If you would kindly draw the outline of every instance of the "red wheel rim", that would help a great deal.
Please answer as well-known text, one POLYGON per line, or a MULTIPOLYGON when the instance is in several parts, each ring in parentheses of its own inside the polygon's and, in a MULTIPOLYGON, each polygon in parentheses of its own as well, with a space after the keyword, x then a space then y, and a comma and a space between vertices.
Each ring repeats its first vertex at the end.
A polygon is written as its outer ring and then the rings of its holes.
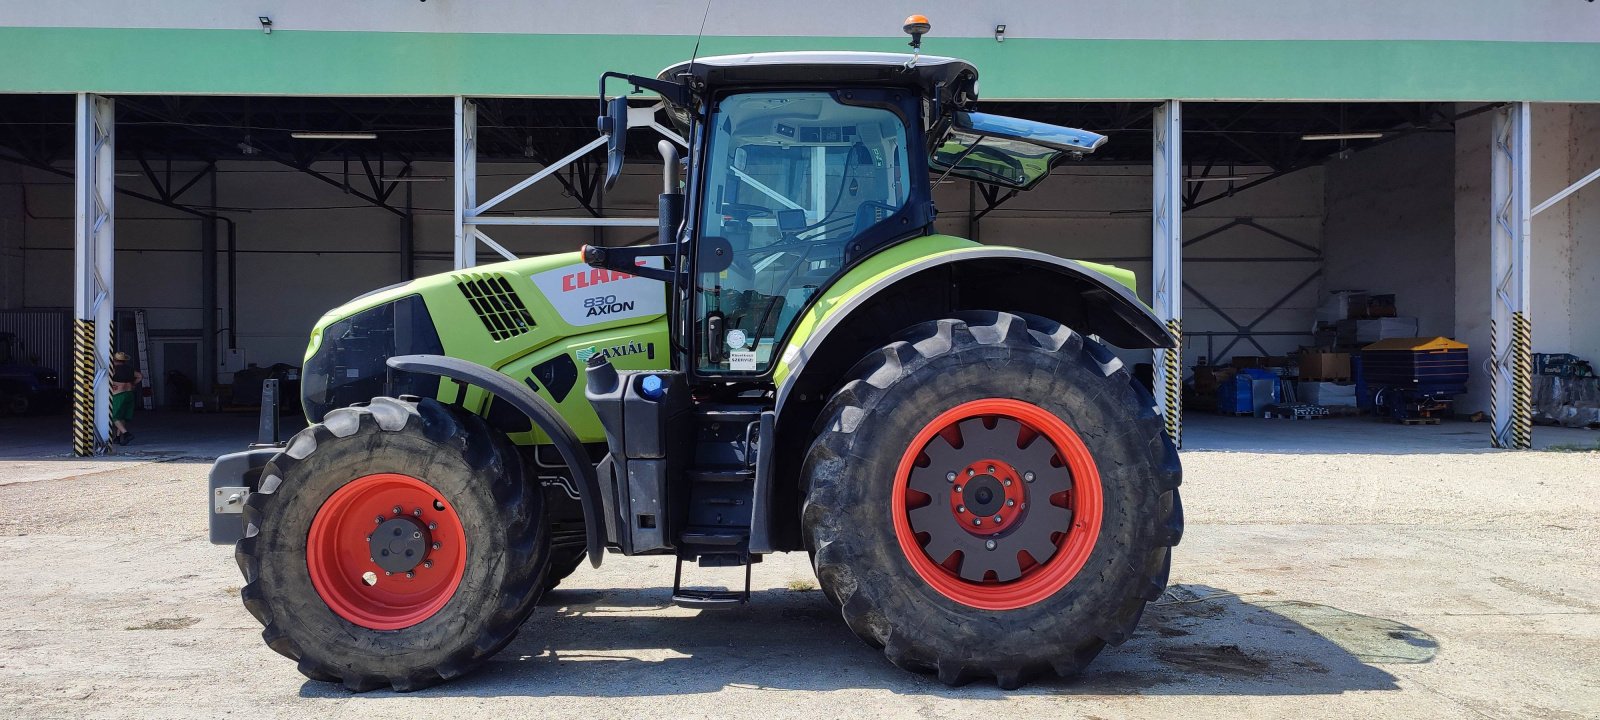
POLYGON ((401 474, 385 473, 359 477, 335 491, 316 512, 307 537, 307 563, 312 585, 331 610, 353 624, 375 630, 396 630, 417 624, 432 616, 448 603, 462 580, 466 554, 465 532, 457 515, 436 489, 421 480, 401 474))
POLYGON ((989 398, 962 403, 933 418, 912 440, 898 465, 892 498, 892 518, 897 541, 915 572, 937 592, 959 603, 988 611, 1023 608, 1048 598, 1067 585, 1082 570, 1097 540, 1103 516, 1102 487, 1095 462, 1079 436, 1062 420, 1038 406, 1015 399, 989 398))

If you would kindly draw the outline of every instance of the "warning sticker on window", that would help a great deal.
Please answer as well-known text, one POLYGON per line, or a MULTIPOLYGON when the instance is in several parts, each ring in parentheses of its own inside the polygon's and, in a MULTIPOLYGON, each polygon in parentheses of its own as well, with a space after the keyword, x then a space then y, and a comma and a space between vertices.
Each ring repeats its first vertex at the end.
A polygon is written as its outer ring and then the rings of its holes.
POLYGON ((752 350, 736 350, 729 353, 730 370, 737 371, 755 371, 757 368, 757 353, 752 350))
MULTIPOLYGON (((649 317, 666 313, 665 284, 659 281, 638 277, 624 272, 591 267, 581 262, 532 275, 531 279, 539 290, 554 307, 565 322, 574 326, 585 326, 625 319, 649 317)), ((640 263, 649 267, 662 267, 662 258, 648 258, 640 263)))

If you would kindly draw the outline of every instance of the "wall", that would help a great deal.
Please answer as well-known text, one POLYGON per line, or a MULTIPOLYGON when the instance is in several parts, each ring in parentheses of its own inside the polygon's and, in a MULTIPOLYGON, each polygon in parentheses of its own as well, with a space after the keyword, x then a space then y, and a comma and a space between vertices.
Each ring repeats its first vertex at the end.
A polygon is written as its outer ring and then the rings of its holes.
POLYGON ((1456 330, 1455 285, 1456 281, 1454 211, 1455 142, 1451 133, 1421 133, 1326 163, 1326 215, 1323 226, 1326 257, 1323 291, 1354 290, 1395 294, 1399 315, 1417 318, 1421 336, 1451 336, 1456 330))

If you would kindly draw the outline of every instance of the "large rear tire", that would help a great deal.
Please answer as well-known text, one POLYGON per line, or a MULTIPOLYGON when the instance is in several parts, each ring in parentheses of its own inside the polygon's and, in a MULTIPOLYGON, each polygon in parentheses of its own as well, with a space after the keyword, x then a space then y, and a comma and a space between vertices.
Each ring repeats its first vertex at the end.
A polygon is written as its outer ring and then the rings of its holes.
POLYGON ((1045 674, 1076 675, 1106 644, 1119 644, 1131 635, 1146 602, 1160 596, 1168 577, 1171 547, 1181 538, 1180 465, 1147 393, 1130 381, 1127 370, 1106 348, 1052 321, 997 312, 980 312, 918 325, 856 365, 824 409, 801 474, 809 484, 802 525, 822 589, 835 601, 852 630, 903 669, 933 673, 950 685, 990 676, 1008 690, 1045 674))
POLYGON ((416 690, 465 674, 509 643, 534 608, 545 583, 549 546, 541 488, 525 480, 518 455, 507 439, 474 415, 427 400, 415 403, 377 397, 367 406, 333 410, 319 423, 299 432, 263 470, 259 491, 251 494, 245 508, 246 531, 235 552, 246 581, 241 593, 246 607, 264 626, 263 637, 272 649, 298 662, 301 672, 314 679, 339 682, 356 692, 388 686, 398 691, 416 690))

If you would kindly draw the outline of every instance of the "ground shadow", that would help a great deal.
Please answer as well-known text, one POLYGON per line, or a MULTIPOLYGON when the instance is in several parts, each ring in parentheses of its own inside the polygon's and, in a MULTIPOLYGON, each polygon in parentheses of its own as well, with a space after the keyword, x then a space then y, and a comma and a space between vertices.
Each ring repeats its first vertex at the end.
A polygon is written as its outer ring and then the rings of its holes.
MULTIPOLYGON (((749 607, 714 611, 663 610, 669 592, 663 588, 605 590, 557 589, 524 627, 520 637, 475 674, 416 694, 427 696, 542 696, 637 697, 717 692, 730 687, 780 691, 879 688, 897 693, 998 700, 1017 693, 1055 695, 1199 694, 1287 696, 1398 689, 1394 677, 1376 665, 1429 662, 1438 648, 1434 639, 1416 628, 1318 605, 1253 595, 1248 602, 1230 593, 1203 586, 1174 586, 1162 600, 1149 606, 1136 635, 1121 647, 1107 648, 1087 673, 1073 680, 1051 679, 1007 693, 986 680, 953 689, 930 677, 901 671, 853 636, 819 592, 777 589, 756 592, 749 607)), ((339 685, 307 681, 300 691, 305 697, 348 698, 339 685)))

